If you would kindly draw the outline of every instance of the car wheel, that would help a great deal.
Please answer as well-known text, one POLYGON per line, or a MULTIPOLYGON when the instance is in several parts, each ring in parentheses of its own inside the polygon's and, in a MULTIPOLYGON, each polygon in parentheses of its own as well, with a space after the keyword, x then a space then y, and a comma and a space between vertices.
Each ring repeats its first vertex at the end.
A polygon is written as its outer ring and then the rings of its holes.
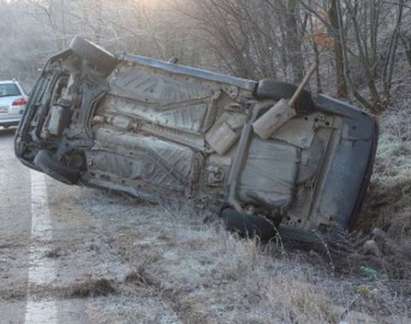
POLYGON ((76 54, 85 60, 99 71, 107 75, 111 73, 114 69, 118 63, 118 60, 109 52, 95 44, 89 41, 77 36, 73 40, 70 45, 70 49, 76 54))
MULTIPOLYGON (((267 79, 259 82, 257 88, 256 92, 256 96, 260 99, 272 99, 276 100, 285 99, 289 99, 293 96, 296 91, 298 87, 292 84, 287 83, 283 82, 279 82, 274 80, 267 79)), ((310 113, 315 111, 315 105, 310 92, 304 89, 296 102, 295 106, 298 113, 310 113)))
POLYGON ((278 232, 274 223, 268 219, 262 216, 255 215, 251 215, 240 213, 235 210, 231 208, 226 208, 221 213, 221 217, 224 223, 226 229, 231 232, 236 233, 245 238, 252 238, 257 237, 263 241, 268 241, 274 238, 278 232))
POLYGON ((61 182, 71 185, 77 184, 80 178, 80 171, 72 168, 67 167, 60 162, 56 160, 50 152, 46 150, 39 151, 34 160, 34 164, 41 170, 46 174, 55 179, 61 182))

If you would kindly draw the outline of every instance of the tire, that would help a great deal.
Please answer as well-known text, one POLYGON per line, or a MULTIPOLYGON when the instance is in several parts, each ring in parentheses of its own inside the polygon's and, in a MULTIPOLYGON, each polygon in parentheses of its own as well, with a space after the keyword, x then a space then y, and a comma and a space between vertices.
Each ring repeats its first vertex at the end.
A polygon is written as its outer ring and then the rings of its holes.
POLYGON ((49 151, 45 150, 39 151, 34 160, 34 164, 41 170, 46 174, 55 179, 66 184, 70 185, 74 185, 78 183, 81 175, 79 170, 74 169, 70 168, 55 160, 53 156, 49 151))
MULTIPOLYGON (((289 99, 293 96, 296 91, 298 87, 292 84, 267 79, 259 82, 257 88, 256 93, 257 99, 272 99, 276 100, 285 99, 289 99)), ((295 105, 297 112, 302 114, 307 113, 311 113, 315 111, 315 105, 310 92, 306 90, 303 90, 295 105)))
POLYGON ((93 66, 100 72, 108 76, 114 69, 118 63, 118 60, 114 56, 114 55, 97 45, 89 41, 77 36, 73 40, 70 45, 70 48, 73 52, 93 66))
POLYGON ((222 211, 220 215, 224 223, 226 229, 231 232, 239 234, 242 238, 251 238, 258 237, 261 241, 266 242, 274 238, 278 232, 277 233, 276 225, 265 217, 249 215, 240 213, 235 210, 231 208, 227 208, 222 211))

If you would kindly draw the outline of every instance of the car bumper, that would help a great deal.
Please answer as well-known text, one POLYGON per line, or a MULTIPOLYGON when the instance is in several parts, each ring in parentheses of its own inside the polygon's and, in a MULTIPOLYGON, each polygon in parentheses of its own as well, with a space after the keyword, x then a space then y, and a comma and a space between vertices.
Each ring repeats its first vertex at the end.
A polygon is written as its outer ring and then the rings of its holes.
POLYGON ((0 116, 0 126, 16 126, 20 123, 21 119, 21 116, 17 118, 1 118, 0 116))
POLYGON ((343 122, 342 135, 338 139, 334 147, 334 155, 332 160, 328 162, 324 175, 324 179, 317 193, 318 201, 314 204, 313 213, 318 215, 322 219, 327 219, 331 222, 335 222, 339 228, 347 229, 351 229, 359 216, 372 173, 377 149, 379 134, 379 128, 376 118, 346 103, 324 96, 319 96, 317 100, 317 104, 320 110, 343 117, 343 122))

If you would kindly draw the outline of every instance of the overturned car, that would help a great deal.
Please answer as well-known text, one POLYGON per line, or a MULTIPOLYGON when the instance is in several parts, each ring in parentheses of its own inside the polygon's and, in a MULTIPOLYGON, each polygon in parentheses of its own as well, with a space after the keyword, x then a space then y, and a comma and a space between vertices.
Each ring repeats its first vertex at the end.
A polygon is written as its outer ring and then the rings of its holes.
POLYGON ((25 165, 65 183, 112 189, 150 200, 166 199, 191 200, 197 205, 220 211, 229 227, 236 228, 255 226, 256 230, 271 234, 273 225, 292 236, 311 232, 332 233, 339 229, 350 229, 356 220, 370 179, 378 138, 378 127, 375 119, 364 112, 349 105, 322 95, 314 97, 304 89, 289 105, 286 101, 295 95, 298 87, 271 80, 251 81, 143 57, 125 54, 117 57, 92 43, 77 36, 66 51, 60 53, 49 60, 33 90, 29 103, 16 135, 15 146, 16 155, 25 165))

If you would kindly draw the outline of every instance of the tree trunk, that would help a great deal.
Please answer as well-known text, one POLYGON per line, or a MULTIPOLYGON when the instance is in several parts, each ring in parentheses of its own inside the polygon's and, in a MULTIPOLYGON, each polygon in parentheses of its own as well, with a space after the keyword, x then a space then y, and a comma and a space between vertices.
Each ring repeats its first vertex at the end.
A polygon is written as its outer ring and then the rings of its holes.
POLYGON ((103 5, 101 0, 95 0, 94 4, 94 8, 96 15, 96 19, 95 38, 97 44, 101 43, 103 34, 103 21, 102 12, 103 8, 102 7, 103 5))
POLYGON ((299 83, 303 79, 304 75, 304 61, 302 52, 301 47, 301 38, 299 34, 298 26, 297 13, 297 0, 287 0, 287 4, 285 17, 286 37, 286 45, 290 63, 292 68, 293 80, 294 83, 299 83))
POLYGON ((338 98, 348 98, 348 88, 346 80, 344 74, 344 63, 343 48, 339 36, 340 34, 338 17, 337 6, 336 0, 331 0, 331 6, 329 12, 329 16, 331 27, 332 29, 330 33, 335 40, 335 47, 334 51, 335 59, 336 71, 337 93, 338 98))
POLYGON ((406 57, 409 65, 411 68, 411 37, 407 37, 405 34, 401 33, 400 34, 400 39, 405 50, 406 57))

